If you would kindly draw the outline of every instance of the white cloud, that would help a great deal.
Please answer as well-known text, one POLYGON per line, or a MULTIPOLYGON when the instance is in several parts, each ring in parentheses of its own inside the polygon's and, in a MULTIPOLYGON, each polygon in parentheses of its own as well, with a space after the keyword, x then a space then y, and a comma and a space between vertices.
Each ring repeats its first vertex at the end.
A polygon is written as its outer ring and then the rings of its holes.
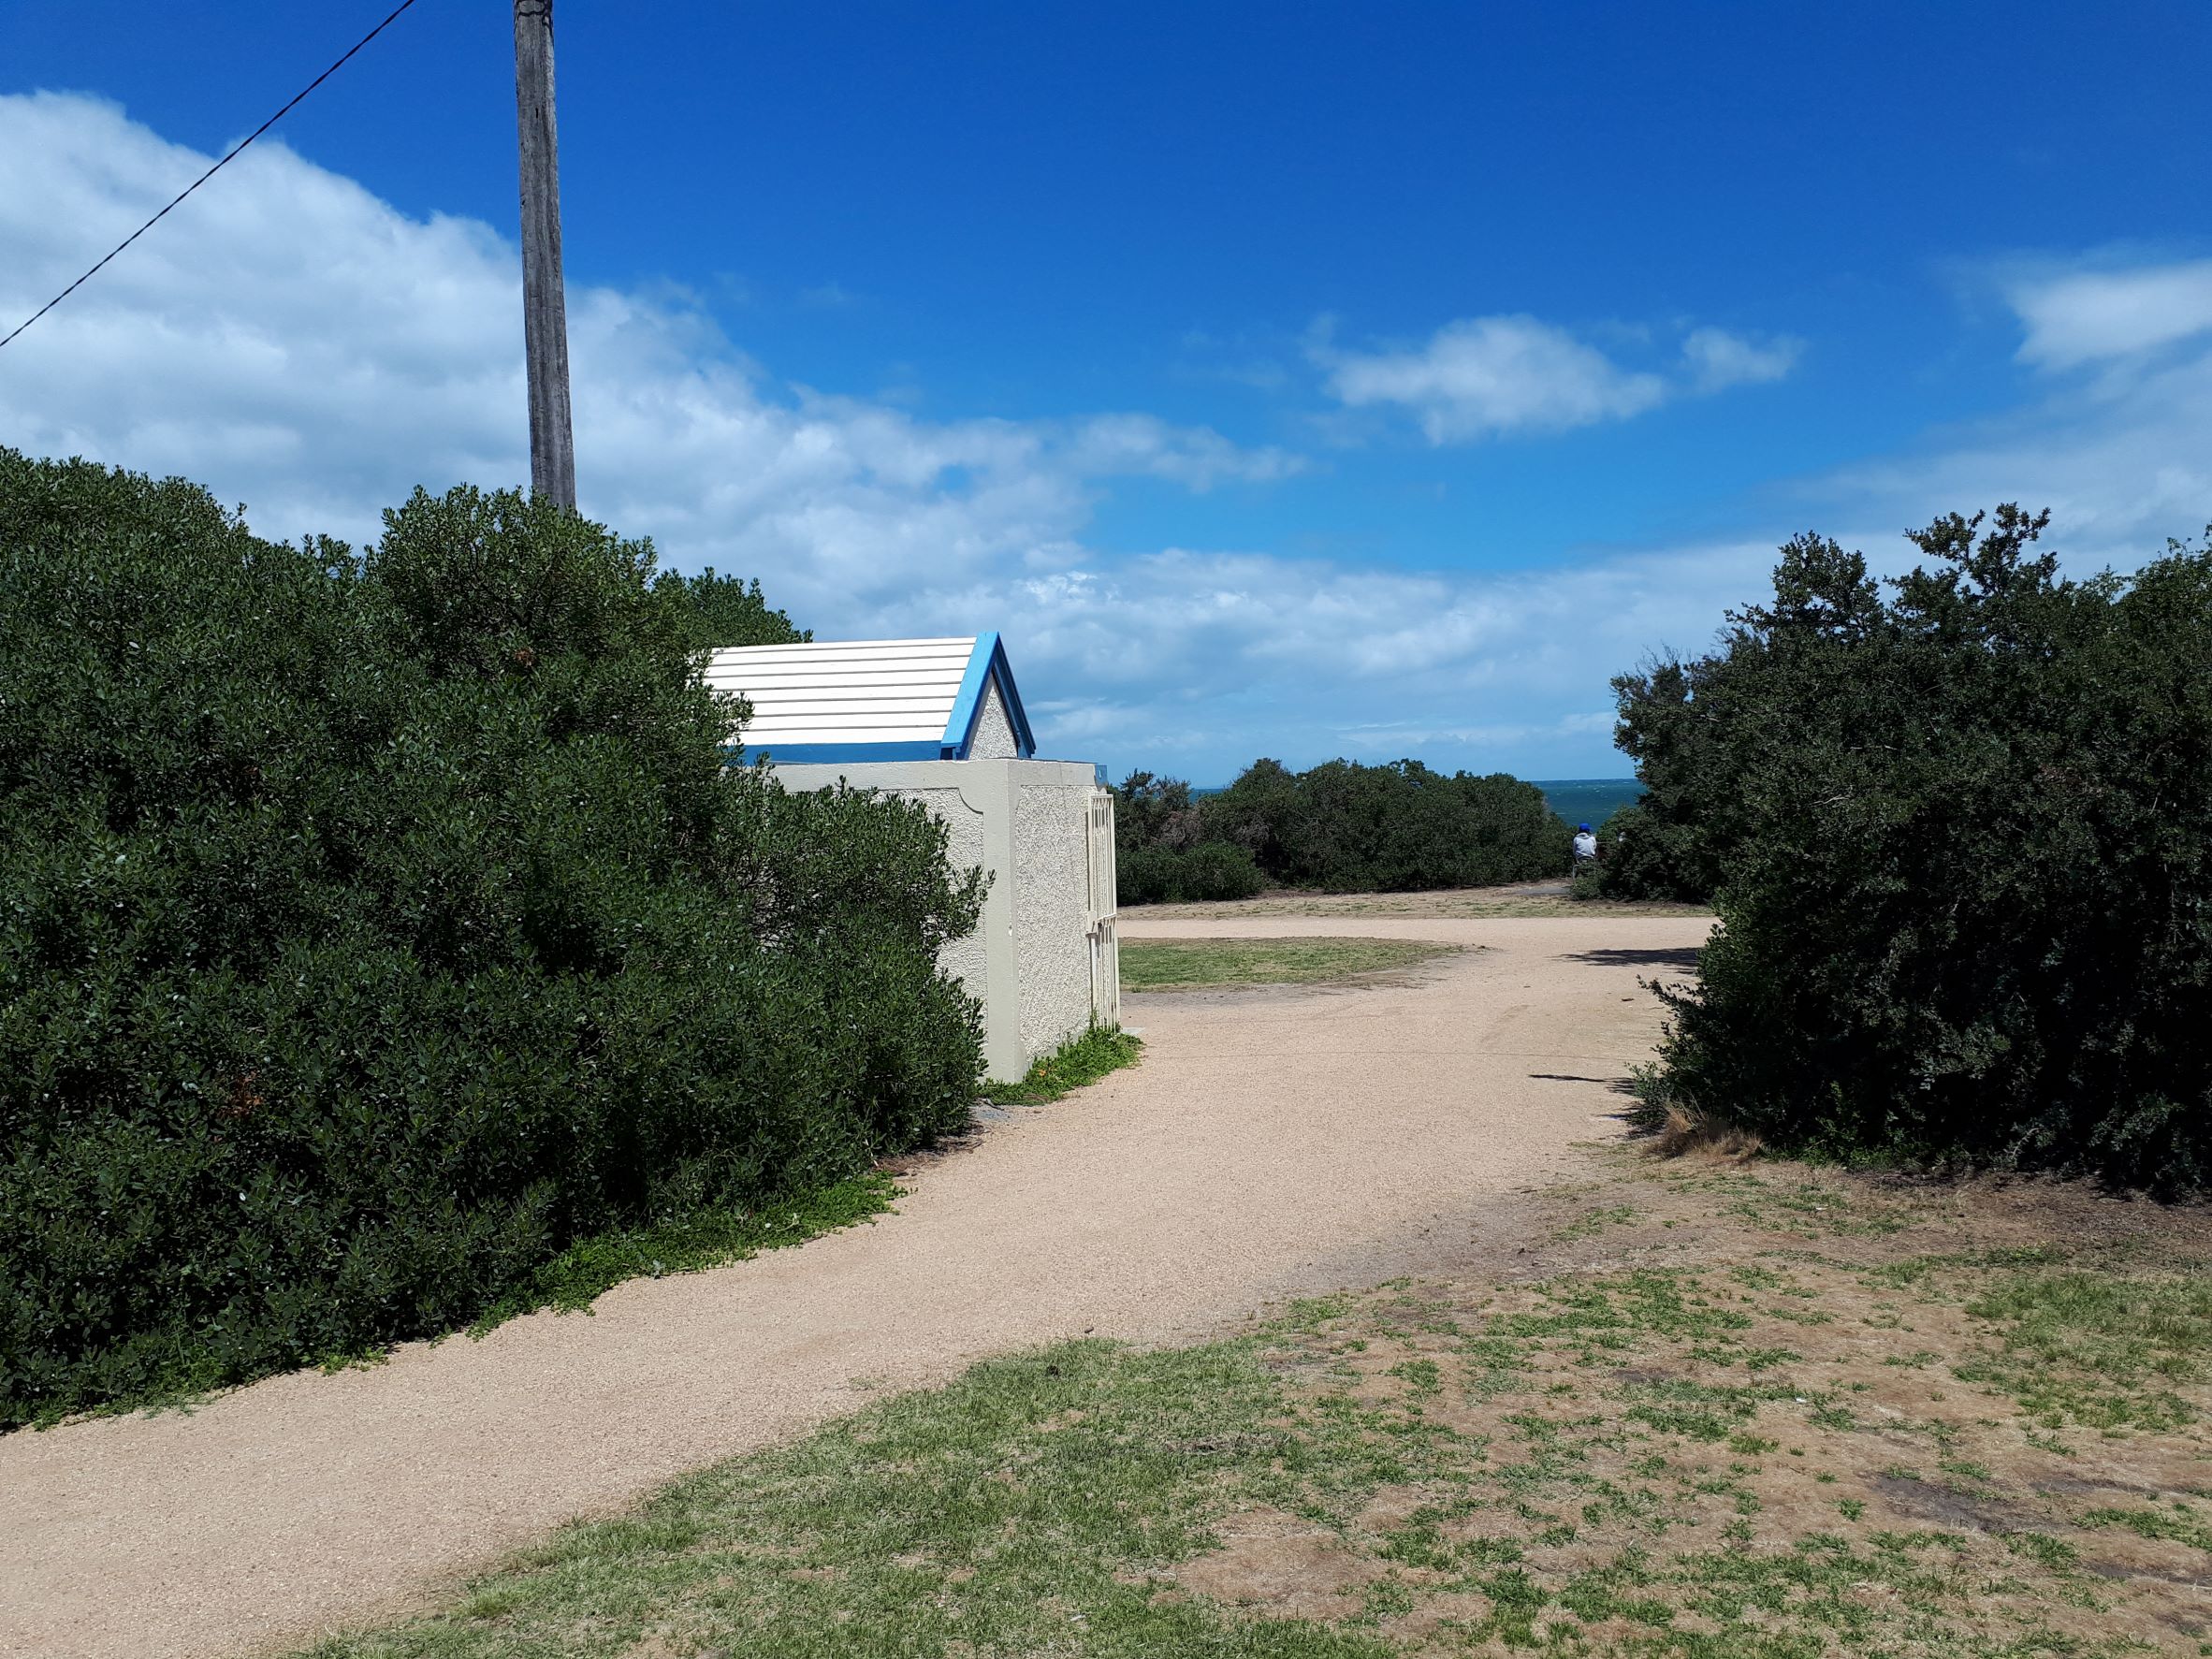
POLYGON ((1390 403, 1415 410, 1432 444, 1492 436, 1518 429, 1560 430, 1633 415, 1664 400, 1666 386, 1656 374, 1624 371, 1600 352, 1531 315, 1498 315, 1448 323, 1419 348, 1373 353, 1337 352, 1322 346, 1316 354, 1328 368, 1331 391, 1352 408, 1390 403))
POLYGON ((1682 355, 1695 390, 1710 392, 1739 385, 1757 384, 1780 380, 1790 372, 1803 351, 1803 342, 1786 336, 1761 342, 1712 327, 1701 327, 1692 330, 1683 341, 1682 355))
POLYGON ((1929 433, 1909 453, 1854 462, 1798 487, 1798 499, 1820 504, 1828 520, 1894 528, 1926 522, 1941 510, 1969 511, 2007 500, 2053 510, 2052 538, 2072 569, 2131 568, 2173 538, 2191 537, 2212 520, 2212 458, 2203 436, 2212 426, 2212 262, 2064 270, 2012 279, 2006 287, 2027 333, 2020 356, 2048 370, 2089 369, 2046 385, 2035 400, 1988 419, 1929 433))
MULTIPOLYGON (((485 224, 439 215, 418 221, 266 139, 0 355, 0 440, 36 453, 81 453, 143 470, 201 477, 269 533, 374 534, 378 511, 415 485, 510 482, 526 475, 517 253, 485 224)), ((1298 458, 1134 413, 1056 421, 928 421, 887 404, 776 386, 673 287, 644 294, 579 286, 569 293, 581 505, 597 517, 663 537, 673 557, 777 573, 796 605, 876 600, 1064 543, 1086 517, 1093 489, 1115 477, 1156 476, 1194 489, 1288 476, 1298 458)), ((207 165, 103 102, 65 95, 0 96, 0 313, 25 314, 207 165)))
POLYGON ((2020 358, 2046 368, 2061 369, 2147 351, 2212 330, 2212 259, 2117 269, 2041 272, 2015 278, 2007 286, 2007 298, 2026 328, 2020 358))
MULTIPOLYGON (((1302 765, 1336 753, 1563 776, 1608 772, 1607 677, 1660 647, 1702 648, 1726 606, 1758 593, 1780 537, 1812 521, 1894 560, 1899 530, 1944 509, 2015 498, 2058 504, 2073 543, 2125 555, 2212 517, 2202 433, 2212 427, 2212 360, 2168 361, 1910 455, 1823 478, 1793 497, 1791 521, 1694 548, 1592 555, 1545 570, 1423 573, 1207 548, 1112 557, 1084 541, 1096 500, 1120 478, 1150 477, 1193 490, 1286 478, 1300 459, 1135 412, 1043 421, 927 420, 898 405, 778 384, 674 289, 571 291, 582 505, 627 533, 651 533, 671 564, 762 576, 773 599, 824 637, 1002 630, 1048 749, 1120 765, 1157 763, 1214 782, 1259 751, 1302 765)), ((268 533, 373 534, 377 511, 415 486, 513 481, 525 474, 517 255, 488 226, 449 217, 415 218, 266 140, 0 357, 0 444, 198 477, 268 533)), ((24 315, 206 165, 102 102, 39 95, 0 102, 0 314, 24 315)), ((1491 379, 1447 374, 1452 353, 1359 384, 1441 420, 1614 418, 1714 374, 1739 382, 1780 372, 1788 343, 1709 335, 1652 387, 1593 347, 1521 317, 1491 379)))
POLYGON ((1761 342, 1711 327, 1699 327, 1684 337, 1680 374, 1670 378, 1652 371, 1628 369, 1563 328, 1522 313, 1464 319, 1447 324, 1419 347, 1371 352, 1339 351, 1323 333, 1310 353, 1328 372, 1331 393, 1350 408, 1390 404, 1412 410, 1432 444, 1467 442, 1519 431, 1559 431, 1637 415, 1678 395, 1711 393, 1733 386, 1778 380, 1790 372, 1802 343, 1785 337, 1761 342))

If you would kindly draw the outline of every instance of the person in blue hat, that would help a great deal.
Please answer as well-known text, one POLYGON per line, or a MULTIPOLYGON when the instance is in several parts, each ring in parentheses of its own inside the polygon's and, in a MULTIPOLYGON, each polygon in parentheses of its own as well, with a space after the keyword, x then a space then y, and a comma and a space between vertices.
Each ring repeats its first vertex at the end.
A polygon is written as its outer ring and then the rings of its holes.
POLYGON ((1596 836, 1588 822, 1579 824, 1573 842, 1575 866, 1578 873, 1593 867, 1598 857, 1598 845, 1596 836))

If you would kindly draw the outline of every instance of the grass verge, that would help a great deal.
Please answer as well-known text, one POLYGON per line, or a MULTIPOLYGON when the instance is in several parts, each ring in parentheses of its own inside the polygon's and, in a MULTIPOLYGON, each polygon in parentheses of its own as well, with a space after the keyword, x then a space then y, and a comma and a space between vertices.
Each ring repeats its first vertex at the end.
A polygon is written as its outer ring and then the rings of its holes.
POLYGON ((1090 1341, 983 1363, 947 1388, 892 1399, 796 1443, 682 1479, 625 1518, 566 1528, 427 1618, 322 1643, 314 1659, 532 1659, 1037 1654, 1333 1659, 1452 1653, 1637 1659, 1812 1659, 1828 1653, 1985 1659, 2212 1652, 2212 1440, 2205 1215, 2132 1210, 2064 1188, 1940 1189, 1768 1163, 1754 1171, 1681 1164, 1631 1170, 1562 1197, 1530 1277, 1455 1275, 1302 1304, 1243 1339, 1147 1353, 1090 1341))
POLYGON ((1264 939, 1124 940, 1119 949, 1124 991, 1215 989, 1248 985, 1311 983, 1405 968, 1461 949, 1431 941, 1344 937, 1264 939))
MULTIPOLYGON (((773 1202, 753 1211, 710 1210, 656 1226, 605 1233, 577 1242, 539 1267, 525 1286, 510 1293, 464 1328, 469 1336, 481 1336, 507 1320, 544 1309, 588 1312, 597 1297, 626 1280, 704 1270, 749 1259, 764 1250, 790 1246, 888 1212, 900 1190, 889 1172, 868 1171, 810 1193, 773 1202)), ((22 1426, 31 1431, 49 1430, 71 1421, 181 1408, 238 1387, 253 1386, 185 1371, 163 1386, 131 1392, 78 1412, 52 1411, 34 1416, 22 1426)), ((331 1374, 383 1363, 391 1350, 381 1347, 326 1354, 300 1368, 331 1374)), ((429 1338, 440 1342, 454 1333, 450 1330, 429 1338)))
POLYGON ((813 1192, 749 1211, 712 1210, 646 1229, 611 1232, 578 1242, 541 1267, 526 1288, 500 1302, 471 1329, 477 1335, 510 1318, 545 1308, 585 1312, 598 1296, 627 1280, 704 1270, 747 1259, 764 1250, 790 1246, 888 1212, 899 1190, 890 1174, 871 1171, 813 1192))
POLYGON ((1314 916, 1484 919, 1582 917, 1710 916, 1710 908, 1662 901, 1628 901, 1576 896, 1569 881, 1508 887, 1378 894, 1331 894, 1279 888, 1246 900, 1200 901, 1123 907, 1129 918, 1231 920, 1244 917, 1314 916))
POLYGON ((1111 1072, 1138 1062, 1143 1046, 1141 1039, 1115 1026, 1093 1026, 1081 1035, 1067 1041, 1052 1055, 1037 1059, 1020 1083, 987 1083, 982 1092, 992 1103, 1032 1105, 1058 1100, 1075 1089, 1096 1082, 1111 1072))

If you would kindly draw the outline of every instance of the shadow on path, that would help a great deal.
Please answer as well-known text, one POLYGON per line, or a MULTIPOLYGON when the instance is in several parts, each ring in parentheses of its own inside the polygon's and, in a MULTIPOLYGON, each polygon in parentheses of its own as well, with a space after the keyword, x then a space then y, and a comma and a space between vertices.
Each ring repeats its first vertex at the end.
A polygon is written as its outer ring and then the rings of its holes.
POLYGON ((1604 948, 1564 954, 1562 959, 1597 966, 1661 968, 1693 975, 1697 971, 1700 954, 1699 947, 1682 948, 1604 948))

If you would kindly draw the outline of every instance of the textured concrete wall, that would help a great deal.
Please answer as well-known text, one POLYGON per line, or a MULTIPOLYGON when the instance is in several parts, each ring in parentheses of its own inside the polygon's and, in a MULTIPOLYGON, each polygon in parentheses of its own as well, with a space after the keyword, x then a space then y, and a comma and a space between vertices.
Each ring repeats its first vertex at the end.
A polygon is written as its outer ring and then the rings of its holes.
POLYGON ((999 760, 793 764, 774 768, 787 789, 826 788, 839 781, 921 800, 951 826, 950 853, 956 867, 981 867, 991 881, 976 933, 946 946, 941 964, 984 1004, 985 1061, 992 1078, 1017 1080, 1033 1060, 1085 1028, 1091 1017, 1087 817, 1094 768, 1076 763, 999 760))
POLYGON ((1018 755, 1017 739, 995 679, 986 682, 983 703, 979 714, 969 754, 971 760, 1011 760, 1018 755))
MULTIPOLYGON (((979 807, 968 802, 958 786, 949 784, 941 787, 895 789, 885 791, 924 805, 948 826, 948 859, 955 872, 988 866, 984 814, 979 807)), ((987 947, 983 929, 980 926, 975 932, 948 943, 940 953, 939 964, 982 1001, 986 994, 987 947)))
POLYGON ((1089 879, 1087 827, 1093 779, 1080 768, 1032 763, 1017 765, 1013 806, 1014 916, 1022 1044, 1032 1060, 1088 1026, 1092 1010, 1088 922, 1089 879))

